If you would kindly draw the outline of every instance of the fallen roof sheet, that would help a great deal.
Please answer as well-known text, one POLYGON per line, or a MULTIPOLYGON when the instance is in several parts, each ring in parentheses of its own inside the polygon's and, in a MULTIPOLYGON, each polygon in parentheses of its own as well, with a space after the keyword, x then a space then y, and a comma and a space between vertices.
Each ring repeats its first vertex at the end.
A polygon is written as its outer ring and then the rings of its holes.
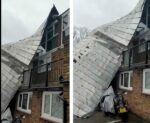
POLYGON ((91 32, 89 36, 75 46, 74 55, 74 110, 74 115, 81 117, 86 114, 91 112, 95 109, 99 102, 102 95, 106 89, 107 89, 121 64, 122 57, 121 56, 122 51, 124 50, 131 40, 138 26, 141 19, 143 10, 146 0, 140 0, 138 4, 134 10, 126 16, 116 21, 102 26, 97 28, 91 32))
POLYGON ((21 84, 22 78, 22 74, 23 70, 27 69, 27 68, 31 61, 34 56, 35 53, 38 48, 41 41, 42 36, 45 23, 43 23, 34 35, 31 36, 15 43, 11 43, 3 45, 1 50, 2 54, 1 59, 2 57, 1 67, 2 65, 2 70, 1 74, 2 78, 1 82, 2 88, 1 93, 2 91, 1 106, 1 114, 3 114, 11 100, 14 96, 21 84))

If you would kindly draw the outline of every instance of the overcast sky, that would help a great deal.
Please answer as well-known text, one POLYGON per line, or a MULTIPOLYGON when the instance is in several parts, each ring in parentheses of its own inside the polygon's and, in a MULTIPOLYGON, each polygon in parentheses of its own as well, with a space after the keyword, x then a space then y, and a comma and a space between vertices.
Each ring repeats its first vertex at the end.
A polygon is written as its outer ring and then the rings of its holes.
POLYGON ((69 8, 69 0, 2 0, 2 44, 10 42, 12 42, 20 40, 33 34, 36 30, 42 23, 47 17, 54 3, 57 8, 60 14, 61 13, 65 11, 65 10, 69 8))
POLYGON ((110 22, 123 16, 127 14, 135 7, 139 0, 74 0, 74 25, 79 27, 82 26, 86 27, 90 29, 94 29, 96 27, 106 23, 110 22))

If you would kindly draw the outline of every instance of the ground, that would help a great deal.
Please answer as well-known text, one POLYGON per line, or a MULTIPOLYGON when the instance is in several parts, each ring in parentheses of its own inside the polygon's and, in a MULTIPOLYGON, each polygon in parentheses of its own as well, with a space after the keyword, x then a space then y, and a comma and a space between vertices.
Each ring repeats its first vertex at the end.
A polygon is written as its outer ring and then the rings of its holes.
MULTIPOLYGON (((83 119, 84 118, 78 118, 74 119, 74 123, 122 123, 120 118, 119 117, 115 117, 111 118, 113 117, 109 117, 103 116, 105 115, 101 112, 95 112, 91 117, 83 119)), ((128 123, 150 123, 150 122, 142 120, 142 119, 132 114, 129 114, 129 119, 128 123)))

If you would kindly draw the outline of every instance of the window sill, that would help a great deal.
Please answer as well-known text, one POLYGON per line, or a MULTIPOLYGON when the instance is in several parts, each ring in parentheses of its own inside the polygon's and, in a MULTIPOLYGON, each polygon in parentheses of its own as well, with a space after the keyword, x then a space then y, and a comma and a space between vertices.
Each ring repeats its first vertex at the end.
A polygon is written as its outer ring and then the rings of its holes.
POLYGON ((150 95, 150 90, 148 90, 144 89, 142 93, 146 95, 150 95))
POLYGON ((120 86, 119 88, 124 90, 131 91, 134 89, 131 87, 124 87, 120 86))
POLYGON ((63 123, 63 120, 60 120, 60 119, 49 116, 43 114, 42 116, 41 114, 41 117, 42 119, 54 122, 59 123, 63 123))
POLYGON ((61 45, 57 47, 46 52, 44 55, 48 55, 46 54, 51 53, 58 51, 56 50, 64 48, 64 45, 62 43, 61 45))
POLYGON ((19 111, 27 114, 31 114, 31 110, 26 110, 19 108, 16 109, 19 111))

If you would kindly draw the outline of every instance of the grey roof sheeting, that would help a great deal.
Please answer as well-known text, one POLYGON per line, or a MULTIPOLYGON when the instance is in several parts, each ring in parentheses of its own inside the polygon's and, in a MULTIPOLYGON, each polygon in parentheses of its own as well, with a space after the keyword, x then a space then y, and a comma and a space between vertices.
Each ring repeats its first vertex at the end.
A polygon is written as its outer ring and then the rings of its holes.
POLYGON ((74 82, 74 115, 81 117, 94 110, 100 101, 100 99, 103 93, 108 87, 113 78, 118 70, 121 64, 122 58, 121 53, 122 55, 122 51, 126 49, 129 43, 134 35, 139 24, 141 19, 143 10, 146 0, 140 0, 138 4, 134 10, 130 13, 124 17, 121 18, 116 21, 99 27, 95 29, 82 41, 77 44, 74 49, 74 82))
POLYGON ((1 97, 2 95, 1 102, 1 114, 3 114, 11 100, 14 96, 21 84, 22 78, 22 74, 23 70, 28 68, 28 66, 33 58, 35 53, 39 46, 43 33, 45 22, 44 22, 36 32, 31 36, 15 43, 11 43, 3 45, 1 50, 2 54, 1 58, 2 58, 1 64, 2 68, 1 77, 2 75, 1 86, 2 84, 1 97))

